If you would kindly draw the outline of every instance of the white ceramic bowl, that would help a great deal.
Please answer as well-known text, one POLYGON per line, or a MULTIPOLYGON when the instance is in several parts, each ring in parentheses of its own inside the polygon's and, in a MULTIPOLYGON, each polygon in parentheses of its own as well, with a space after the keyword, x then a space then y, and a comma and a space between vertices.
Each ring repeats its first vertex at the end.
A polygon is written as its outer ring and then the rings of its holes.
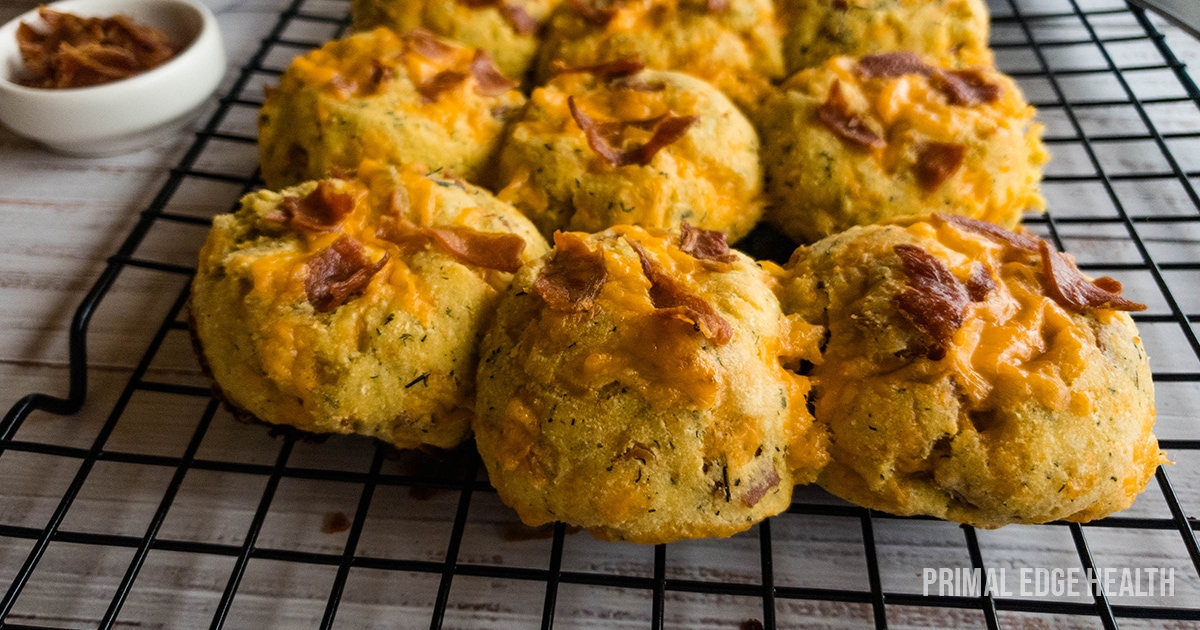
POLYGON ((160 29, 175 43, 183 45, 182 51, 169 61, 149 71, 115 82, 91 87, 64 89, 28 88, 13 82, 22 65, 15 32, 21 21, 39 25, 41 21, 34 9, 0 27, 0 121, 18 134, 39 142, 53 150, 72 155, 93 156, 121 154, 151 146, 185 126, 216 88, 224 73, 226 61, 218 26, 211 10, 194 0, 65 0, 47 5, 54 10, 90 17, 107 17, 124 13, 139 23, 160 29))

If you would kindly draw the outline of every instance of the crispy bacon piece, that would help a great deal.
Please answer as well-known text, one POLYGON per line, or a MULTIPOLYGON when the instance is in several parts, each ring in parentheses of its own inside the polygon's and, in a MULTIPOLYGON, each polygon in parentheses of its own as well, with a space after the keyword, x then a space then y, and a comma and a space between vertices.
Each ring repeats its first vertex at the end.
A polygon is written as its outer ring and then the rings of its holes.
POLYGON ((653 136, 644 144, 622 152, 614 147, 606 136, 612 131, 612 127, 596 122, 581 111, 572 97, 568 97, 568 105, 573 118, 577 124, 584 132, 590 148, 611 166, 618 167, 632 164, 644 166, 650 163, 658 151, 683 137, 691 126, 698 121, 698 116, 678 116, 672 113, 652 119, 640 121, 630 121, 619 123, 625 126, 638 126, 653 122, 653 136))
POLYGON ((987 267, 981 263, 973 263, 971 273, 966 283, 967 294, 972 302, 983 302, 988 294, 997 287, 996 283, 987 267))
POLYGON ((383 65, 381 61, 374 58, 371 62, 371 69, 370 82, 377 90, 394 78, 394 71, 391 67, 383 65))
POLYGON ((533 290, 554 310, 569 313, 591 312, 596 298, 608 279, 602 251, 592 251, 578 234, 566 232, 556 232, 554 236, 555 252, 543 267, 533 284, 533 290))
POLYGON ((771 490, 778 486, 781 481, 779 474, 774 467, 771 467, 766 474, 759 478, 753 480, 742 497, 743 503, 748 507, 753 507, 771 490))
POLYGON ((834 9, 843 12, 848 11, 849 7, 849 3, 848 0, 833 0, 831 4, 834 9))
POLYGON ((538 22, 529 15, 521 6, 500 0, 458 0, 460 4, 475 9, 485 8, 494 6, 506 22, 518 33, 522 35, 530 35, 536 32, 540 26, 538 22))
POLYGON ((390 257, 385 253, 377 263, 371 264, 364 254, 362 247, 355 239, 344 235, 330 246, 316 253, 305 265, 305 290, 307 298, 317 312, 329 312, 343 304, 352 296, 362 291, 369 283, 371 279, 384 265, 390 257))
POLYGON ((440 39, 426 29, 416 28, 405 34, 404 40, 412 50, 432 61, 444 61, 456 51, 454 46, 440 39))
POLYGON ((884 140, 867 126, 865 122, 856 114, 849 110, 849 106, 841 89, 840 81, 834 80, 826 101, 818 109, 818 117, 821 122, 836 135, 853 145, 862 148, 878 148, 884 146, 884 140))
POLYGON ((526 242, 516 234, 483 232, 463 227, 451 227, 449 228, 426 228, 422 231, 461 262, 479 267, 513 273, 519 269, 522 263, 521 256, 526 242))
POLYGON ((867 78, 891 78, 911 74, 930 75, 933 71, 932 67, 925 63, 920 56, 912 52, 899 52, 881 53, 864 56, 858 61, 856 67, 859 74, 867 78))
POLYGON ((506 92, 518 86, 519 83, 508 78, 499 70, 490 56, 483 49, 478 49, 475 54, 470 65, 470 72, 476 81, 475 92, 483 96, 495 96, 506 92))
POLYGON ((706 6, 707 12, 711 14, 716 14, 721 13, 728 9, 729 5, 729 0, 706 0, 706 6))
POLYGON ((711 339, 719 345, 724 345, 731 340, 733 332, 731 325, 708 303, 698 296, 690 294, 678 283, 663 271, 640 244, 632 240, 626 239, 639 257, 643 272, 651 284, 649 296, 658 316, 670 319, 676 319, 693 324, 694 328, 706 338, 711 339))
POLYGON ((736 255, 732 253, 726 241, 726 234, 720 231, 695 228, 686 222, 681 225, 680 242, 680 249, 695 258, 726 263, 736 260, 736 255))
POLYGON ((103 84, 135 75, 160 65, 178 53, 163 32, 137 23, 122 15, 106 18, 83 17, 39 7, 39 15, 48 28, 42 31, 23 22, 18 25, 16 39, 23 62, 25 75, 16 82, 29 87, 44 88, 74 88, 103 84))
POLYGON ((1039 248, 1039 240, 1026 234, 1016 233, 989 222, 957 215, 935 214, 931 217, 936 221, 948 223, 960 229, 985 236, 996 242, 1008 245, 1014 248, 1033 252, 1037 252, 1039 248))
POLYGON ((499 11, 501 15, 510 26, 520 35, 532 35, 537 32, 540 26, 539 22, 531 16, 521 7, 515 4, 501 3, 499 7, 499 11))
POLYGON ((560 60, 553 61, 551 68, 552 73, 556 75, 578 73, 588 73, 601 78, 612 78, 629 76, 642 71, 645 67, 641 61, 633 57, 629 57, 592 65, 580 66, 569 66, 564 62, 560 60))
POLYGON ((966 146, 957 143, 930 142, 920 147, 914 171, 918 184, 926 191, 932 192, 938 188, 961 168, 966 155, 966 146))
POLYGON ((941 360, 945 355, 945 346, 952 338, 954 333, 962 324, 964 313, 969 301, 968 291, 943 262, 916 245, 898 244, 892 249, 900 258, 911 285, 896 296, 896 303, 915 326, 930 336, 933 343, 927 350, 926 356, 931 360, 941 360))
POLYGON ((465 81, 468 76, 464 73, 446 70, 438 73, 429 79, 418 84, 416 88, 425 103, 437 102, 445 92, 452 90, 465 81))
POLYGON ((331 180, 321 180, 315 189, 303 198, 292 196, 285 197, 278 208, 263 217, 268 220, 287 222, 291 228, 319 232, 333 231, 355 207, 355 197, 352 193, 336 191, 331 180))
POLYGON ((594 4, 594 0, 568 0, 568 3, 582 16, 587 20, 597 26, 603 27, 607 26, 616 15, 617 11, 616 7, 610 5, 602 8, 598 7, 594 4))
POLYGON ((988 81, 981 70, 977 69, 949 70, 938 69, 933 72, 933 83, 936 88, 943 93, 952 105, 971 106, 998 101, 1001 94, 1001 87, 988 81))
POLYGON ((1075 312, 1082 312, 1089 309, 1100 308, 1122 311, 1142 311, 1147 309, 1146 305, 1134 302, 1120 296, 1121 284, 1113 278, 1103 277, 1093 281, 1088 279, 1079 271, 1071 257, 1053 250, 1045 241, 1039 241, 1039 248, 1044 268, 1049 296, 1062 307, 1075 312))

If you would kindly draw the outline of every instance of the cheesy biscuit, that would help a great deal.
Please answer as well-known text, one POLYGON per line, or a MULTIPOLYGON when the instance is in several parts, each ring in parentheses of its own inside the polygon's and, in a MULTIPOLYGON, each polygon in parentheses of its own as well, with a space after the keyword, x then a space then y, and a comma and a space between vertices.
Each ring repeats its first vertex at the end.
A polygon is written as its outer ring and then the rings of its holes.
POLYGON ((561 0, 351 0, 352 28, 358 32, 383 26, 402 33, 418 28, 427 30, 439 36, 458 41, 466 46, 486 51, 505 75, 518 80, 523 80, 532 63, 540 43, 539 33, 543 24, 561 0))
POLYGON ((432 169, 442 168, 473 183, 480 180, 491 159, 509 115, 524 103, 524 96, 514 88, 518 85, 498 72, 486 53, 433 37, 426 31, 414 31, 402 37, 382 28, 333 41, 293 61, 276 87, 269 90, 258 120, 261 173, 268 187, 278 188, 353 170, 364 158, 391 163, 421 163, 432 169))
POLYGON ((762 209, 758 135, 748 121, 719 91, 699 80, 677 72, 639 71, 641 64, 619 62, 566 72, 532 94, 528 105, 508 130, 499 157, 499 196, 522 210, 548 235, 559 229, 595 232, 618 224, 637 224, 645 227, 677 229, 684 221, 701 228, 724 231, 731 242, 745 235, 759 219, 762 209))
POLYGON ((729 536, 789 507, 793 484, 811 481, 825 461, 824 440, 805 407, 808 379, 785 370, 782 363, 800 347, 812 345, 816 328, 792 325, 782 316, 765 273, 745 255, 728 250, 720 233, 684 227, 683 234, 623 226, 590 236, 572 232, 556 234, 554 252, 523 267, 503 299, 481 350, 475 430, 477 446, 498 494, 530 526, 559 521, 585 528, 602 538, 652 544, 706 536, 729 536))
POLYGON ((783 47, 789 73, 817 65, 834 56, 861 56, 875 53, 908 51, 932 58, 951 67, 993 65, 993 55, 988 46, 989 16, 984 0, 781 0, 779 7, 780 21, 784 28, 783 47))
POLYGON ((1120 284, 1108 277, 1090 281, 1077 270, 1072 259, 1034 238, 963 217, 938 215, 930 221, 854 228, 797 250, 782 277, 781 296, 785 311, 828 331, 820 353, 810 361, 816 422, 829 427, 831 461, 817 480, 827 491, 860 505, 900 515, 924 514, 986 528, 1063 519, 1085 523, 1128 507, 1165 459, 1152 432, 1155 416, 1153 386, 1147 359, 1128 311, 1146 308, 1120 297, 1120 284))
POLYGON ((232 406, 269 423, 290 425, 314 433, 355 433, 373 436, 402 449, 424 445, 449 448, 469 437, 478 341, 498 299, 522 261, 539 257, 548 247, 527 219, 480 188, 411 168, 399 169, 367 162, 354 179, 329 178, 276 192, 262 191, 245 196, 237 213, 216 216, 192 286, 191 315, 196 342, 223 398, 232 406))
POLYGON ((652 69, 678 71, 693 75, 716 86, 748 113, 753 113, 761 99, 771 88, 770 82, 785 77, 779 29, 771 0, 589 0, 571 0, 560 5, 550 19, 537 65, 537 79, 543 84, 555 75, 557 66, 580 67, 633 59, 652 69))
POLYGON ((911 53, 890 53, 857 58, 839 57, 790 77, 781 91, 765 104, 762 111, 763 161, 767 168, 768 220, 794 239, 807 243, 857 225, 867 225, 905 216, 926 216, 938 212, 986 220, 1011 228, 1017 225, 1024 211, 1045 209, 1038 187, 1047 155, 1041 141, 1042 125, 1034 122, 1035 109, 1026 103, 1015 81, 991 69, 977 68, 956 70, 933 65, 911 53))

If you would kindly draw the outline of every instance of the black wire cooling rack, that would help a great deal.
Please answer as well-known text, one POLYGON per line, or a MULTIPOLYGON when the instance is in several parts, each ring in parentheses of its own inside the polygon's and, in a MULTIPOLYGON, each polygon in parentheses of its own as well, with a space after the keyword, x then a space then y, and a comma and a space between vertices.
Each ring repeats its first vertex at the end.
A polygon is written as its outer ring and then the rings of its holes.
MULTIPOLYGON (((38 464, 60 472, 55 501, 0 524, 0 628, 103 627, 457 627, 626 628, 703 627, 1200 627, 1200 549, 1195 532, 1200 499, 1200 344, 1193 326, 1200 317, 1200 89, 1142 9, 1107 3, 993 1, 993 44, 1001 69, 1016 77, 1048 126, 1047 142, 1055 156, 1044 183, 1051 210, 1027 223, 1076 256, 1089 273, 1115 275, 1151 310, 1135 316, 1152 355, 1160 411, 1184 421, 1158 431, 1177 466, 1162 470, 1131 511, 1088 525, 1059 523, 986 532, 928 519, 900 519, 847 505, 816 490, 800 489, 790 510, 732 539, 653 547, 600 543, 561 525, 541 530, 523 529, 497 500, 470 451, 437 457, 395 453, 369 440, 349 438, 317 448, 295 435, 267 436, 263 427, 241 427, 222 411, 202 379, 174 378, 159 364, 186 339, 186 286, 195 252, 169 253, 181 230, 202 234, 214 213, 230 210, 237 196, 258 186, 253 122, 263 93, 291 57, 340 34, 347 24, 346 4, 330 0, 295 0, 285 10, 75 314, 71 330, 70 390, 65 400, 35 393, 19 401, 0 422, 0 474, 38 464), (1143 565, 1174 570, 1174 596, 1147 599, 1102 592, 1073 597, 925 593, 920 586, 922 568, 944 566, 1013 571, 1033 565, 1076 568, 1143 565), (130 379, 101 401, 88 401, 87 324, 115 285, 132 273, 179 289, 162 297, 165 316, 130 379), (337 497, 323 522, 295 527, 322 530, 312 545, 265 533, 302 516, 281 506, 324 501, 337 497), (196 502, 195 479, 224 475, 249 505, 196 502), (55 414, 73 414, 83 438, 53 439, 38 428, 55 414), (127 513, 125 498, 144 493, 141 513, 127 513), (148 434, 178 440, 174 449, 138 439, 148 434), (179 534, 198 518, 212 535, 179 534), (76 597, 99 603, 86 610, 71 609, 76 597), (271 581, 283 581, 285 593, 262 590, 271 581), (75 567, 43 580, 50 566, 75 567), (164 407, 145 403, 155 396, 172 401, 164 407), (120 467, 137 469, 139 476, 113 474, 120 467), (297 493, 306 484, 323 490, 297 493)), ((0 503, 20 493, 11 476, 0 480, 0 503)))

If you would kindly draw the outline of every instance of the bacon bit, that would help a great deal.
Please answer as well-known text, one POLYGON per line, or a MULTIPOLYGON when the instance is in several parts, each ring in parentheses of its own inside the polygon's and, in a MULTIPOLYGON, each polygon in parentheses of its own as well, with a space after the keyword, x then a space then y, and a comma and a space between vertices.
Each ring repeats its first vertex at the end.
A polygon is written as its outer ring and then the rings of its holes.
POLYGON ((452 71, 441 71, 428 80, 416 85, 418 93, 422 96, 423 103, 430 103, 437 102, 445 92, 452 90, 465 81, 468 75, 460 72, 452 71))
POLYGON ((531 16, 521 7, 517 5, 506 3, 501 3, 498 9, 501 15, 505 20, 518 34, 527 36, 535 34, 538 30, 540 26, 539 22, 531 16))
POLYGON ((849 7, 849 2, 846 0, 833 0, 832 5, 834 9, 843 12, 848 11, 849 7))
POLYGON ((1114 293, 1120 293, 1123 289, 1123 284, 1111 277, 1104 276, 1093 280, 1092 283, 1104 290, 1114 293))
POLYGON ((494 96, 502 94, 518 86, 519 83, 508 78, 499 70, 490 56, 483 49, 478 49, 473 58, 470 65, 470 73, 476 79, 475 92, 482 96, 494 96))
POLYGON ((933 191, 940 187, 943 183, 957 172, 962 165, 966 155, 966 145, 955 143, 930 142, 920 147, 914 170, 918 184, 926 191, 933 191))
POLYGON ((444 61, 455 52, 456 46, 443 41, 425 29, 418 28, 410 31, 404 36, 404 40, 412 50, 432 61, 444 61))
POLYGON ((371 62, 371 69, 370 82, 378 89, 390 81, 394 78, 394 71, 391 67, 383 65, 381 61, 374 58, 371 62))
POLYGON ((448 228, 426 228, 422 231, 458 260, 469 265, 511 273, 516 272, 522 264, 521 255, 525 247, 525 241, 516 234, 483 232, 463 227, 452 227, 448 228))
POLYGON ((996 84, 990 83, 979 69, 950 70, 936 69, 933 75, 935 87, 944 94, 952 105, 971 106, 998 101, 1001 94, 1001 87, 996 84))
POLYGON ((634 57, 624 58, 592 65, 580 66, 569 66, 561 60, 554 60, 551 66, 551 72, 556 75, 579 73, 587 73, 602 78, 612 78, 629 76, 640 72, 646 67, 641 61, 634 57))
POLYGON ((924 62, 919 55, 912 52, 892 52, 864 56, 857 63, 856 67, 859 74, 867 78, 892 78, 910 74, 930 75, 934 69, 924 62))
POLYGON ((906 244, 895 245, 893 251, 900 257, 904 270, 910 281, 910 286, 895 297, 897 304, 915 326, 933 338, 933 344, 927 351, 926 356, 931 360, 939 360, 945 356, 945 346, 962 323, 969 296, 967 291, 944 263, 920 247, 906 244))
POLYGON ((279 206, 263 217, 268 220, 286 222, 294 229, 300 229, 316 232, 326 232, 334 230, 355 207, 355 196, 347 192, 340 192, 334 189, 331 180, 321 180, 315 189, 303 198, 292 196, 284 197, 279 206))
POLYGON ((650 163, 658 151, 683 137, 691 126, 698 121, 698 116, 677 116, 672 113, 653 119, 619 123, 625 126, 639 126, 653 122, 654 128, 652 137, 643 145, 624 151, 620 151, 612 145, 605 134, 613 129, 603 123, 598 123, 584 114, 577 106, 573 96, 568 98, 568 106, 575 121, 584 133, 590 148, 611 166, 618 167, 634 164, 644 166, 650 163))
POLYGON ((632 240, 626 239, 639 257, 644 274, 651 283, 649 296, 658 316, 670 319, 676 319, 693 324, 694 328, 706 338, 714 340, 719 345, 724 345, 731 340, 733 332, 731 325, 708 303, 701 298, 689 293, 672 278, 665 273, 640 244, 632 240))
POLYGON ((581 15, 590 22, 598 26, 603 27, 607 26, 617 14, 617 8, 609 6, 602 9, 597 7, 589 0, 568 0, 568 3, 581 15))
POLYGON ((776 487, 780 484, 781 479, 776 469, 773 467, 768 469, 768 473, 761 478, 752 483, 743 495, 742 500, 747 507, 754 507, 768 492, 776 487))
POLYGON ((842 92, 840 81, 834 80, 826 101, 818 109, 818 117, 822 123, 836 135, 855 146, 862 148, 879 148, 885 145, 884 140, 866 125, 865 121, 849 110, 849 106, 842 92))
POLYGON ((967 294, 972 302, 981 302, 985 300, 988 294, 997 287, 997 286, 990 272, 986 266, 980 263, 973 263, 971 273, 966 283, 967 294))
POLYGON ((362 291, 369 283, 372 277, 382 268, 389 258, 387 253, 377 262, 372 264, 366 259, 361 245, 351 237, 343 236, 329 247, 318 252, 305 264, 305 290, 307 298, 317 312, 329 312, 343 304, 352 296, 362 291))
POLYGON ((732 253, 726 241, 726 234, 720 231, 695 228, 685 221, 681 226, 680 243, 679 247, 682 251, 697 259, 728 263, 736 260, 737 256, 732 253))
POLYGON ((49 29, 42 32, 23 22, 18 25, 16 37, 26 76, 18 78, 17 83, 29 87, 51 89, 84 87, 108 83, 144 72, 160 65, 175 56, 177 50, 162 31, 133 22, 126 16, 119 15, 109 18, 82 17, 49 9, 43 6, 39 8, 39 15, 49 29))
POLYGON ((707 12, 711 14, 718 14, 727 10, 729 6, 729 0, 707 0, 706 5, 707 12))
POLYGON ((1039 247, 1046 277, 1049 296, 1062 307, 1075 312, 1083 312, 1089 309, 1100 308, 1122 311, 1143 311, 1147 309, 1146 305, 1134 302, 1120 296, 1121 284, 1113 278, 1103 277, 1093 281, 1084 276, 1078 269, 1070 256, 1053 250, 1045 241, 1039 241, 1039 247))
POLYGON ((592 251, 580 236, 574 233, 554 232, 555 252, 543 267, 534 283, 532 288, 547 304, 551 309, 567 313, 592 312, 595 299, 605 284, 608 276, 602 251, 592 251))
POLYGON ((935 214, 931 217, 937 221, 951 224, 960 229, 985 236, 996 242, 1026 251, 1035 252, 1039 249, 1039 240, 1026 234, 1016 233, 989 222, 958 215, 935 214))

